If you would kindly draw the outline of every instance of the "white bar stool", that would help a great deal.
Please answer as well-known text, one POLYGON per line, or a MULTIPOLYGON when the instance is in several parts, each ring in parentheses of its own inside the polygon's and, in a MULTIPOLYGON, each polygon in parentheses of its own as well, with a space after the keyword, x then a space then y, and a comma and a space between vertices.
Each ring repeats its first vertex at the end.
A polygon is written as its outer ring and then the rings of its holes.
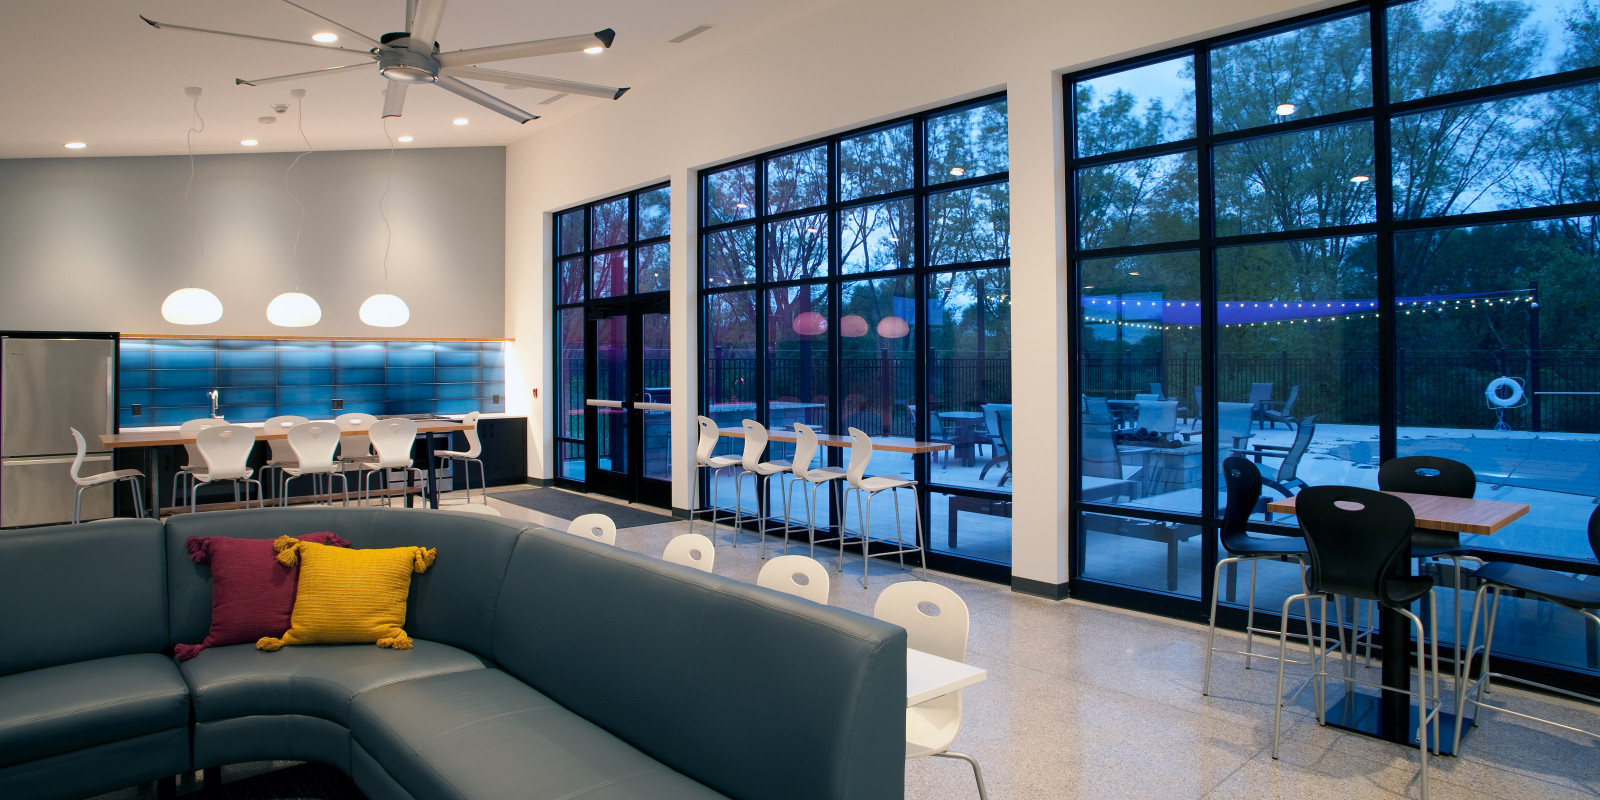
MULTIPOLYGON (((360 484, 363 505, 370 497, 372 475, 387 475, 389 469, 416 473, 419 483, 423 488, 425 502, 427 498, 424 470, 414 466, 411 455, 417 434, 417 422, 409 419, 386 419, 375 421, 368 429, 367 437, 377 454, 370 457, 343 458, 344 463, 356 466, 361 471, 360 484)), ((343 437, 341 441, 341 452, 349 442, 352 437, 343 437)), ((390 499, 385 496, 386 506, 390 499)))
POLYGON ((463 462, 464 476, 468 503, 470 503, 470 468, 467 464, 477 464, 480 474, 480 489, 483 495, 483 503, 487 506, 486 478, 483 464, 479 457, 482 449, 477 429, 480 412, 473 411, 464 416, 463 422, 470 426, 464 433, 468 446, 467 451, 437 451, 433 454, 438 458, 463 462))
MULTIPOLYGON (((370 459, 375 455, 368 435, 351 435, 342 437, 339 453, 340 460, 344 462, 353 462, 359 459, 370 459)), ((336 416, 334 422, 343 432, 358 431, 368 431, 378 420, 374 415, 360 412, 352 412, 336 416)))
POLYGON ((140 480, 144 478, 143 473, 136 469, 125 469, 85 476, 79 474, 86 455, 86 443, 82 434, 75 428, 69 428, 76 444, 76 454, 71 467, 71 476, 77 487, 75 496, 72 523, 81 524, 81 513, 82 495, 86 488, 128 480, 134 500, 137 516, 141 518, 145 516, 142 493, 140 489, 140 480))
MULTIPOLYGON (((801 480, 810 484, 809 496, 803 492, 802 499, 806 505, 810 546, 810 557, 815 558, 816 534, 816 492, 825 484, 838 485, 833 483, 846 478, 847 474, 843 468, 828 466, 813 468, 809 466, 819 448, 817 435, 813 429, 805 424, 796 422, 793 426, 797 434, 791 472, 795 480, 791 480, 785 498, 786 506, 792 506, 792 491, 801 480)), ((839 536, 822 540, 822 543, 840 541, 840 562, 842 571, 843 546, 842 521, 839 536)), ((785 525, 785 555, 789 544, 788 525, 785 525)))
MULTIPOLYGON (((186 441, 184 445, 187 458, 186 464, 174 473, 171 494, 170 506, 177 507, 179 503, 179 480, 188 477, 189 490, 192 494, 194 473, 204 471, 204 460, 196 444, 186 441)), ((228 424, 226 420, 221 418, 199 418, 184 422, 179 427, 180 436, 186 439, 197 435, 199 431, 211 427, 228 424)))
MULTIPOLYGON (((756 420, 744 419, 742 423, 745 433, 741 470, 736 477, 736 520, 734 534, 734 547, 738 545, 739 534, 742 529, 742 477, 747 474, 753 476, 754 489, 757 494, 757 513, 759 518, 760 558, 765 559, 766 535, 766 526, 770 516, 770 491, 764 491, 773 476, 790 472, 793 464, 785 460, 761 461, 760 457, 766 451, 769 439, 767 429, 756 420)), ((785 497, 783 525, 787 526, 788 503, 785 497)))
POLYGON ((196 442, 204 464, 203 470, 192 473, 195 482, 190 491, 191 513, 196 511, 198 489, 207 483, 225 481, 233 482, 235 503, 240 499, 240 483, 245 485, 244 506, 249 507, 248 484, 256 484, 259 504, 264 508, 264 495, 261 482, 252 477, 253 470, 246 465, 256 442, 254 429, 241 425, 217 425, 202 429, 197 433, 196 442))
MULTIPOLYGON (((922 546, 920 519, 915 499, 917 482, 913 480, 887 476, 864 477, 864 472, 873 454, 872 440, 860 429, 852 427, 848 431, 852 441, 850 463, 847 469, 848 486, 845 490, 843 503, 847 503, 850 491, 856 492, 858 507, 858 520, 863 551, 863 587, 867 586, 870 567, 870 558, 898 555, 902 571, 904 568, 904 554, 913 552, 920 553, 922 560, 922 570, 926 570, 925 553, 922 546), (873 555, 870 551, 870 504, 872 496, 883 491, 890 491, 895 503, 897 550, 873 555), (913 513, 915 524, 916 538, 910 547, 903 540, 897 489, 910 488, 913 492, 913 513)), ((841 545, 840 571, 843 562, 841 545)))
POLYGON ((725 515, 724 521, 729 518, 737 519, 737 510, 721 510, 717 503, 720 485, 716 476, 723 470, 738 467, 741 461, 731 456, 718 456, 712 455, 718 443, 720 432, 714 421, 703 415, 697 417, 699 435, 696 448, 696 466, 691 475, 689 508, 690 533, 693 533, 696 515, 709 513, 714 535, 719 511, 725 515), (711 483, 711 507, 706 509, 696 508, 699 502, 698 483, 701 472, 710 469, 711 483))
MULTIPOLYGON (((269 459, 261 468, 261 478, 265 483, 267 471, 272 470, 279 470, 279 479, 274 482, 275 491, 282 497, 282 485, 288 481, 283 474, 283 468, 297 466, 293 450, 289 445, 287 438, 268 439, 270 451, 269 459)), ((295 426, 309 422, 308 418, 294 415, 282 415, 269 418, 262 423, 263 432, 285 432, 295 426)))
POLYGON ((340 478, 343 489, 343 505, 348 506, 349 498, 348 478, 334 457, 341 441, 341 431, 334 422, 306 422, 291 428, 286 439, 293 461, 292 465, 281 466, 280 470, 284 476, 282 490, 280 494, 280 505, 288 505, 288 486, 293 479, 305 475, 312 476, 314 493, 318 474, 327 476, 329 493, 331 498, 331 479, 336 476, 340 478))

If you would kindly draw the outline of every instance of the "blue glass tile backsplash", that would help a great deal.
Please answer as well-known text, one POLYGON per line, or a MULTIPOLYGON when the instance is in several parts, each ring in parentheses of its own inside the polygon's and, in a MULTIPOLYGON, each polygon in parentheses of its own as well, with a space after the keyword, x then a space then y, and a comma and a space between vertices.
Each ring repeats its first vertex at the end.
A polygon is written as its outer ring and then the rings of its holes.
POLYGON ((345 411, 378 414, 457 414, 504 411, 504 342, 333 341, 226 339, 120 339, 119 420, 121 427, 167 426, 210 415, 209 390, 219 391, 219 413, 232 422, 258 422, 283 413, 327 419, 345 411), (342 412, 332 409, 334 399, 343 400, 342 412), (133 404, 142 406, 141 416, 133 416, 133 404))

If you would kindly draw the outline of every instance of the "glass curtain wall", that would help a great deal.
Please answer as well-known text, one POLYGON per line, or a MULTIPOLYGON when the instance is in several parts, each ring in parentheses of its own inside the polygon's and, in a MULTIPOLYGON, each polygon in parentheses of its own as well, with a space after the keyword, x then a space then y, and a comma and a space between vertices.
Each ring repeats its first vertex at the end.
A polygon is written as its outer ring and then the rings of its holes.
MULTIPOLYGON (((726 428, 751 417, 776 430, 801 422, 823 433, 845 434, 852 426, 875 438, 949 442, 952 449, 926 458, 878 450, 866 474, 895 474, 921 481, 931 502, 918 509, 928 532, 930 565, 1005 580, 1010 556, 1010 312, 1008 148, 1006 98, 996 96, 877 125, 703 172, 701 221, 703 326, 702 411, 726 428)), ((872 534, 882 536, 895 525, 893 504, 873 503, 872 534)), ((845 464, 842 450, 824 447, 814 464, 845 464)), ((834 509, 819 503, 818 528, 832 525, 834 509)), ((806 517, 797 490, 790 518, 803 526, 806 517)), ((774 443, 766 458, 789 458, 793 447, 774 443)), ((725 438, 719 452, 738 453, 743 442, 725 438)), ((747 481, 740 498, 748 510, 757 504, 747 481)), ((781 508, 780 483, 770 488, 776 508, 781 508)), ((908 513, 902 518, 908 539, 913 525, 908 513)), ((720 497, 733 498, 731 481, 720 497)), ((857 528, 853 504, 848 525, 857 528)))
MULTIPOLYGON (((1199 617, 1210 598, 1216 522, 1224 504, 1218 461, 1239 452, 1262 464, 1269 499, 1314 483, 1376 487, 1378 464, 1396 456, 1426 454, 1466 462, 1478 475, 1476 497, 1526 502, 1533 512, 1495 535, 1462 537, 1485 558, 1505 554, 1569 572, 1597 572, 1584 530, 1600 488, 1600 342, 1587 315, 1600 298, 1600 8, 1583 0, 1417 0, 1356 5, 1067 77, 1073 284, 1077 404, 1073 571, 1075 592, 1180 615, 1199 617), (1490 382, 1505 377, 1517 387, 1486 395, 1490 382)), ((1507 600, 1496 632, 1497 651, 1592 681, 1600 667, 1600 649, 1579 623, 1532 600, 1507 600)), ((1257 607, 1276 608, 1300 583, 1292 565, 1272 564, 1257 589, 1257 607)), ((1250 519, 1260 533, 1287 532, 1297 521, 1260 509, 1250 519)), ((1452 637, 1450 593, 1439 593, 1446 641, 1452 637)), ((1226 583, 1223 606, 1243 597, 1226 583)))
MULTIPOLYGON (((555 365, 554 425, 557 459, 556 478, 581 486, 586 483, 590 454, 601 469, 628 471, 627 427, 610 418, 621 414, 596 414, 599 430, 588 431, 585 398, 610 396, 625 379, 630 358, 626 316, 602 316, 595 311, 665 297, 669 287, 670 188, 663 184, 555 213, 553 358, 555 365)), ((654 428, 665 428, 667 412, 647 412, 644 421, 645 448, 640 469, 650 477, 668 479, 670 462, 666 438, 654 434, 654 428)), ((644 331, 643 380, 647 387, 670 387, 670 366, 665 331, 644 331)), ((659 325, 655 318, 645 317, 648 325, 659 325)))

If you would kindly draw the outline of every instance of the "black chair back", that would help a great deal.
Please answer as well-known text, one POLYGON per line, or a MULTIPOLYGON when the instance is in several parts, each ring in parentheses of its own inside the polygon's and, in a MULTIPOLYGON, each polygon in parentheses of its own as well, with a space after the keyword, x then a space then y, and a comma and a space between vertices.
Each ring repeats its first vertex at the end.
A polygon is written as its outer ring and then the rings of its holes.
POLYGON ((1280 484, 1298 480, 1297 475, 1298 465, 1309 447, 1315 432, 1316 421, 1319 415, 1310 415, 1300 420, 1296 436, 1277 471, 1276 479, 1280 484))
POLYGON ((1407 558, 1415 521, 1414 512, 1405 500, 1374 490, 1344 486, 1312 486, 1301 490, 1296 501, 1296 512, 1310 555, 1310 579, 1307 584, 1311 591, 1374 600, 1387 605, 1402 605, 1389 591, 1391 578, 1396 575, 1396 567, 1407 558))
POLYGON ((1394 458, 1381 465, 1378 476, 1379 490, 1451 497, 1470 498, 1474 496, 1477 483, 1475 474, 1469 466, 1461 462, 1440 457, 1419 455, 1394 458))
POLYGON ((1246 524, 1262 494, 1262 478, 1258 468, 1251 460, 1238 456, 1231 456, 1223 460, 1223 473, 1226 489, 1227 499, 1220 533, 1221 543, 1231 553, 1238 553, 1244 550, 1248 543, 1246 524))
POLYGON ((1600 560, 1600 507, 1597 507, 1591 514, 1588 525, 1588 535, 1590 544, 1597 560, 1600 560))

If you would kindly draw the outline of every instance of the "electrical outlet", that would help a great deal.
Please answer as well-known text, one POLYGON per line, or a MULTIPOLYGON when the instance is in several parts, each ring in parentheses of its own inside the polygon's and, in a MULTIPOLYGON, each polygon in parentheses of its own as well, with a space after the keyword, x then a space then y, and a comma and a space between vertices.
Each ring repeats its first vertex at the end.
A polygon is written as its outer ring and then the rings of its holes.
POLYGON ((492 404, 498 405, 501 401, 500 395, 496 394, 493 395, 492 404))
POLYGON ((142 404, 134 403, 131 407, 132 416, 137 417, 142 416, 142 404))
POLYGON ((343 400, 339 398, 332 398, 332 410, 337 411, 343 409, 343 400))

